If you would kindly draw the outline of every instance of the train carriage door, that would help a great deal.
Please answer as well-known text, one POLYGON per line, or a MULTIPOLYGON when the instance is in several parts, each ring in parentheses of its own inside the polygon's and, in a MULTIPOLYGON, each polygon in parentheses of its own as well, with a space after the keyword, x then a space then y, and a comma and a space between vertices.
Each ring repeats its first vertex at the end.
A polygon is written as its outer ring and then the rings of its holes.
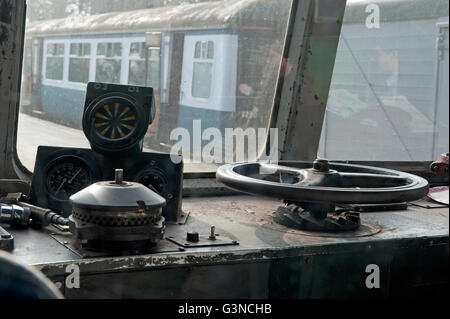
POLYGON ((201 119, 203 128, 214 127, 220 130, 232 124, 226 121, 235 113, 236 105, 237 57, 238 41, 237 34, 215 33, 194 33, 185 36, 180 99, 180 114, 179 125, 188 129, 192 126, 192 120, 201 119))

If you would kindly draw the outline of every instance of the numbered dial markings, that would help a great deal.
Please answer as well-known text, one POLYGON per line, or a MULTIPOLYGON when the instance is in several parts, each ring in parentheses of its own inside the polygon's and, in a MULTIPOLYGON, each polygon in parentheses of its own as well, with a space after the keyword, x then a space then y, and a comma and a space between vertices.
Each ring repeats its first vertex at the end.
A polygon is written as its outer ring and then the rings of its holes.
POLYGON ((68 200, 70 196, 92 184, 92 177, 86 163, 79 159, 68 158, 61 161, 56 161, 50 165, 47 171, 46 185, 47 191, 52 197, 61 200, 68 200))
POLYGON ((113 140, 123 138, 131 134, 136 126, 137 117, 133 106, 117 102, 116 102, 114 103, 108 103, 98 108, 95 114, 94 128, 99 134, 105 138, 113 140))
POLYGON ((167 179, 164 173, 158 169, 154 168, 155 169, 150 169, 146 170, 137 176, 139 177, 136 178, 136 182, 140 183, 149 188, 155 191, 159 194, 164 196, 165 194, 166 187, 167 183, 167 179))

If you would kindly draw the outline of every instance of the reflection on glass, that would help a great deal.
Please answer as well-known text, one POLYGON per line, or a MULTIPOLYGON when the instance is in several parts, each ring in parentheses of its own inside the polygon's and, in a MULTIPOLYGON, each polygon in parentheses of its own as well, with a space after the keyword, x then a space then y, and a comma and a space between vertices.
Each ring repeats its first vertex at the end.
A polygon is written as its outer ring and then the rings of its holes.
MULTIPOLYGON (((171 133, 178 128, 186 129, 193 139, 193 120, 202 120, 202 129, 215 128, 223 134, 226 128, 267 128, 281 56, 281 52, 291 1, 265 0, 250 1, 246 0, 216 0, 150 1, 101 0, 95 1, 71 1, 70 10, 66 10, 67 0, 47 0, 36 6, 36 0, 29 0, 28 19, 26 37, 31 54, 33 79, 24 77, 23 94, 19 124, 18 150, 20 158, 29 169, 33 168, 36 149, 39 144, 88 147, 81 126, 85 93, 84 83, 91 81, 151 86, 155 89, 156 116, 144 141, 144 150, 168 152, 179 140, 171 138, 171 133), (41 127, 39 142, 29 137, 36 133, 29 130, 33 126, 41 127), (159 33, 152 37, 161 41, 149 41, 148 33, 159 33), (33 114, 45 114, 39 118, 33 114), (74 6, 82 6, 76 11, 74 6)), ((195 163, 186 165, 184 169, 198 171, 215 169, 220 162, 212 164, 195 163)), ((202 155, 201 148, 186 154, 186 162, 192 159, 194 153, 202 155)), ((200 140, 201 146, 209 142, 200 140)))
POLYGON ((96 76, 95 81, 100 82, 118 84, 120 83, 121 64, 121 60, 109 59, 97 59, 96 70, 96 76))
POLYGON ((428 1, 433 10, 419 10, 421 1, 411 2, 409 11, 399 11, 383 9, 386 14, 380 28, 367 28, 362 5, 356 3, 346 10, 334 71, 323 129, 319 155, 331 159, 413 161, 436 160, 441 153, 448 151, 449 132, 448 119, 448 89, 442 91, 441 84, 448 86, 448 26, 445 32, 438 27, 439 23, 446 14, 448 22, 448 4, 441 1, 428 1), (436 45, 436 41, 441 33, 443 44, 440 50, 436 45), (445 10, 434 10, 440 7, 445 10))
POLYGON ((87 83, 89 80, 89 71, 90 61, 87 59, 75 58, 71 58, 69 64, 69 81, 72 82, 87 83))
POLYGON ((90 43, 71 43, 70 49, 69 72, 69 81, 72 82, 86 83, 89 81, 90 61, 90 43))
POLYGON ((63 68, 64 58, 54 57, 49 57, 47 58, 46 69, 46 77, 47 79, 56 80, 62 80, 63 78, 63 68))
POLYGON ((210 97, 212 77, 212 71, 213 63, 207 63, 195 62, 194 67, 192 85, 192 97, 204 98, 206 99, 210 97))

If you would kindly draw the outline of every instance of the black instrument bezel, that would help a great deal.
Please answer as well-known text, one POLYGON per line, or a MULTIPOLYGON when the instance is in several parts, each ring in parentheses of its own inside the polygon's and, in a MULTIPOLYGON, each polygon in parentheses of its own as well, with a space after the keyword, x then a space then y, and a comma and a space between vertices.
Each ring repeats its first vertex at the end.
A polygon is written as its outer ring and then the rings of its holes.
POLYGON ((64 148, 44 146, 39 146, 37 154, 33 177, 31 187, 30 199, 32 203, 40 207, 48 208, 67 216, 71 214, 71 207, 70 200, 64 200, 54 197, 49 191, 47 187, 47 181, 49 177, 49 172, 50 168, 59 163, 66 162, 70 162, 70 160, 83 162, 90 175, 90 180, 91 184, 102 180, 102 174, 91 151, 87 149, 68 148, 64 148))
POLYGON ((146 152, 135 154, 132 156, 107 156, 95 152, 89 149, 68 148, 44 146, 40 146, 38 150, 32 182, 30 197, 31 203, 40 207, 48 208, 61 213, 65 216, 71 215, 72 209, 70 201, 65 201, 55 200, 46 190, 46 183, 48 176, 48 167, 62 158, 73 157, 85 162, 91 171, 92 183, 103 181, 114 180, 114 172, 116 168, 120 168, 124 170, 124 180, 131 181, 135 181, 144 173, 154 169, 158 170, 158 174, 163 174, 166 181, 165 188, 161 195, 166 199, 166 205, 163 209, 163 215, 167 222, 176 222, 182 213, 181 208, 183 176, 183 164, 181 156, 179 163, 173 163, 172 158, 173 155, 161 153, 146 152))

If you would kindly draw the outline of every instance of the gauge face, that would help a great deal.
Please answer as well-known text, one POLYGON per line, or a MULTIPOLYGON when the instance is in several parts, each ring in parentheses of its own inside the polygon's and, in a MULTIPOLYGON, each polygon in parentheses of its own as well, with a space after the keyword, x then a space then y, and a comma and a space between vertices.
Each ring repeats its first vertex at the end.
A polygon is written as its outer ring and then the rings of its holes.
POLYGON ((69 200, 70 196, 92 184, 92 176, 86 163, 81 159, 74 157, 65 157, 56 160, 48 166, 46 177, 46 186, 48 194, 55 199, 65 201, 69 200))
POLYGON ((136 182, 140 183, 149 188, 155 191, 159 194, 161 195, 165 194, 167 183, 167 179, 164 173, 158 169, 156 168, 152 168, 146 170, 139 174, 137 178, 136 177, 136 182))
POLYGON ((97 133, 106 139, 115 140, 128 137, 132 133, 136 126, 137 116, 135 109, 129 102, 119 100, 106 103, 97 108, 95 112, 94 128, 97 133))

